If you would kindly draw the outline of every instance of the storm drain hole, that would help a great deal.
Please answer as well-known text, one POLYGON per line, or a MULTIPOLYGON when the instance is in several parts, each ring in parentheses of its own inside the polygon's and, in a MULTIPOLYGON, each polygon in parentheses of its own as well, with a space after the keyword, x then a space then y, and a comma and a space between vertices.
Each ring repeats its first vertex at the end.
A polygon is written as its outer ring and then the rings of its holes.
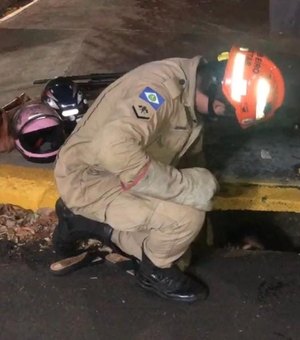
POLYGON ((240 212, 229 211, 227 212, 214 212, 209 215, 211 232, 213 236, 213 246, 223 248, 235 248, 249 250, 269 250, 276 251, 297 252, 300 248, 300 234, 299 230, 300 220, 299 214, 263 212, 240 212))

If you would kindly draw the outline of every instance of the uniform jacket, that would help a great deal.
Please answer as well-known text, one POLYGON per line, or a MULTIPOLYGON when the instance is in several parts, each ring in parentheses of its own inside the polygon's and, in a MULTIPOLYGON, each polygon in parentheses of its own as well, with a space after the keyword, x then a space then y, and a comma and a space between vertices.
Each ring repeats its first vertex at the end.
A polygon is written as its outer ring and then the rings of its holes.
POLYGON ((199 209, 208 210, 208 204, 216 189, 215 179, 206 169, 200 168, 177 169, 176 164, 193 144, 201 148, 203 123, 196 116, 194 106, 195 100, 196 70, 200 57, 190 59, 175 58, 152 62, 142 65, 121 77, 102 92, 79 123, 60 151, 55 165, 55 176, 59 193, 69 208, 88 217, 92 218, 96 215, 104 220, 106 206, 125 190, 139 197, 153 197, 193 206, 199 209))

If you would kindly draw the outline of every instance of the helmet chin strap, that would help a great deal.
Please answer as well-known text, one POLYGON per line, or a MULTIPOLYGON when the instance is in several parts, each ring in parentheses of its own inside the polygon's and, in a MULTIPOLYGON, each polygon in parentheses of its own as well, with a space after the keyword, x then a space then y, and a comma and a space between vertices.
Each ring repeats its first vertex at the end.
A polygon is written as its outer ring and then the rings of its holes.
POLYGON ((218 119, 218 115, 216 113, 214 109, 213 104, 215 100, 217 91, 217 87, 216 84, 211 84, 208 90, 207 97, 208 95, 208 117, 213 120, 217 120, 218 119))
POLYGON ((226 100, 226 99, 220 96, 220 93, 218 93, 218 84, 214 83, 210 85, 206 95, 208 96, 208 118, 215 121, 219 119, 221 117, 215 112, 213 104, 216 99, 223 103, 224 103, 225 107, 226 107, 225 112, 226 110, 226 116, 234 116, 235 118, 235 113, 234 109, 226 100))
POLYGON ((206 116, 207 119, 215 121, 219 119, 219 115, 215 112, 214 107, 214 101, 217 99, 221 101, 222 103, 226 103, 225 98, 222 92, 222 80, 224 76, 225 68, 227 64, 227 60, 225 61, 216 61, 200 63, 198 67, 197 72, 198 89, 204 94, 208 97, 208 113, 206 116))

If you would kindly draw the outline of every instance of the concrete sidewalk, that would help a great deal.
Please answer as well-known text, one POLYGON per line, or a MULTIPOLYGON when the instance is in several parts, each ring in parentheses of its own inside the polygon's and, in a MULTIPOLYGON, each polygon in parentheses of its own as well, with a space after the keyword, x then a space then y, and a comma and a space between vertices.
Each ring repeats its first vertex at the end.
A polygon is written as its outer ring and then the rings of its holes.
MULTIPOLYGON (((266 22, 263 26, 256 18, 261 12, 252 11, 252 20, 248 19, 248 25, 244 27, 239 19, 228 22, 208 14, 214 10, 207 11, 207 7, 194 0, 184 1, 176 0, 169 4, 160 1, 147 5, 142 1, 133 0, 125 1, 114 1, 113 4, 103 0, 97 2, 90 0, 83 2, 79 0, 43 0, 36 3, 18 15, 0 24, 1 70, 0 86, 2 90, 0 96, 0 106, 22 90, 39 95, 39 88, 31 86, 34 79, 49 78, 59 75, 82 74, 93 72, 124 71, 151 60, 174 56, 191 57, 198 54, 213 57, 220 51, 227 50, 233 43, 258 48, 267 53, 279 63, 289 83, 299 83, 299 64, 300 48, 294 39, 274 37, 268 35, 266 22), (257 25, 261 24, 262 28, 258 30, 257 25), (237 30, 242 27, 245 31, 237 30), (221 21, 221 24, 214 23, 221 21)), ((224 9, 227 13, 237 7, 237 1, 228 1, 224 9)))

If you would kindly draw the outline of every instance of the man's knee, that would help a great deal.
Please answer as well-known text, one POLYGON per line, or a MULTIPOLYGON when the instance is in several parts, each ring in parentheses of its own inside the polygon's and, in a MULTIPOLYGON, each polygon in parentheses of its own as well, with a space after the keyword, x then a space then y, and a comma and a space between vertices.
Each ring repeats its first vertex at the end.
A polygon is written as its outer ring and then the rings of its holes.
POLYGON ((198 235, 202 228, 204 223, 205 217, 205 212, 194 209, 193 208, 193 213, 190 213, 188 218, 189 220, 189 227, 190 231, 193 235, 195 237, 198 235))
POLYGON ((184 236, 188 238, 193 239, 198 235, 201 230, 204 223, 205 217, 205 212, 203 211, 186 206, 182 206, 181 211, 178 217, 178 223, 180 227, 181 231, 181 232, 184 236))

